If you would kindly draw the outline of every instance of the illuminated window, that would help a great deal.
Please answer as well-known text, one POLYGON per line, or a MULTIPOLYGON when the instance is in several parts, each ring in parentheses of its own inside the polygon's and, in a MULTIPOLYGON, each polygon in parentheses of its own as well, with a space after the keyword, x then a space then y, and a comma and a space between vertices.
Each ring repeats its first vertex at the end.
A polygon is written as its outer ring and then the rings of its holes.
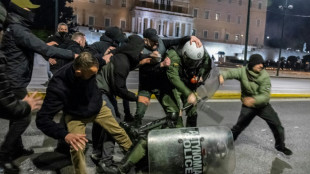
POLYGON ((215 16, 215 20, 218 21, 219 21, 220 17, 220 13, 216 13, 215 16))
POLYGON ((240 37, 241 36, 237 34, 236 36, 235 34, 235 41, 239 41, 240 37))

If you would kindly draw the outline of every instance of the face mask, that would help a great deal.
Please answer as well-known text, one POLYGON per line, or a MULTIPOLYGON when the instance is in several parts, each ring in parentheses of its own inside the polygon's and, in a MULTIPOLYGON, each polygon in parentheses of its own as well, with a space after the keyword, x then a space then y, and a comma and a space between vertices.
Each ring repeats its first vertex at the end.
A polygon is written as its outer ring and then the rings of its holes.
POLYGON ((62 38, 63 37, 66 36, 67 32, 58 32, 62 38))

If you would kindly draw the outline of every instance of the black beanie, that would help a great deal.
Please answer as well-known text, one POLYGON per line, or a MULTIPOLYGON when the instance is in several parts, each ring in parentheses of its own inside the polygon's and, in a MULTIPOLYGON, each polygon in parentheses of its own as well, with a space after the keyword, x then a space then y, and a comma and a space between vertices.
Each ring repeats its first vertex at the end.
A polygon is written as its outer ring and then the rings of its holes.
POLYGON ((258 64, 263 64, 264 62, 264 60, 260 54, 253 54, 252 56, 251 54, 248 65, 248 69, 252 70, 253 67, 258 64))

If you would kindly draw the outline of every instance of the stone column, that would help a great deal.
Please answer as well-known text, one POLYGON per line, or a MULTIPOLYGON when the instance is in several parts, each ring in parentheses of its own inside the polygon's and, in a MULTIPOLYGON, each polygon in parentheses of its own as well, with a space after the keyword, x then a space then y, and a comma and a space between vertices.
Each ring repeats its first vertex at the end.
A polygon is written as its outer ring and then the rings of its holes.
POLYGON ((188 25, 189 24, 185 23, 185 31, 184 36, 190 35, 188 33, 188 25))
POLYGON ((132 27, 131 31, 134 32, 136 31, 136 18, 134 17, 132 17, 132 27))
POLYGON ((144 29, 144 19, 146 18, 142 18, 141 25, 141 35, 143 33, 144 29))
POLYGON ((170 29, 169 21, 167 21, 167 25, 166 34, 168 37, 170 33, 169 31, 170 29))
POLYGON ((179 37, 182 37, 182 23, 180 21, 179 26, 179 37))
POLYGON ((148 18, 147 21, 148 19, 147 24, 147 28, 150 28, 150 20, 152 19, 148 18))
POLYGON ((192 24, 189 24, 190 26, 189 25, 190 31, 189 35, 191 36, 192 34, 192 24))
POLYGON ((174 20, 173 22, 173 37, 177 36, 176 35, 176 24, 174 20))
POLYGON ((163 28, 164 22, 162 18, 161 20, 161 24, 160 31, 160 35, 163 35, 164 32, 163 31, 164 26, 163 28))

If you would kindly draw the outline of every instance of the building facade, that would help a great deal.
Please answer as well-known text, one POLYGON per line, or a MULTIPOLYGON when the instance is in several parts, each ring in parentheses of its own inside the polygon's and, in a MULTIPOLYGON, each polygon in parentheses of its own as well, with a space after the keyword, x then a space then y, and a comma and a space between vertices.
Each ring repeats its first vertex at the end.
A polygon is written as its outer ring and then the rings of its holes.
MULTIPOLYGON (((208 41, 238 44, 244 44, 245 40, 248 3, 248 0, 74 0, 70 5, 73 9, 76 17, 74 22, 79 24, 93 27, 97 29, 104 29, 111 26, 117 26, 123 29, 123 31, 142 34, 144 29, 152 27, 157 30, 159 35, 169 37, 181 37, 187 35, 194 35, 203 40, 208 41)), ((251 0, 251 7, 248 45, 262 46, 264 42, 267 2, 267 0, 251 0)))

